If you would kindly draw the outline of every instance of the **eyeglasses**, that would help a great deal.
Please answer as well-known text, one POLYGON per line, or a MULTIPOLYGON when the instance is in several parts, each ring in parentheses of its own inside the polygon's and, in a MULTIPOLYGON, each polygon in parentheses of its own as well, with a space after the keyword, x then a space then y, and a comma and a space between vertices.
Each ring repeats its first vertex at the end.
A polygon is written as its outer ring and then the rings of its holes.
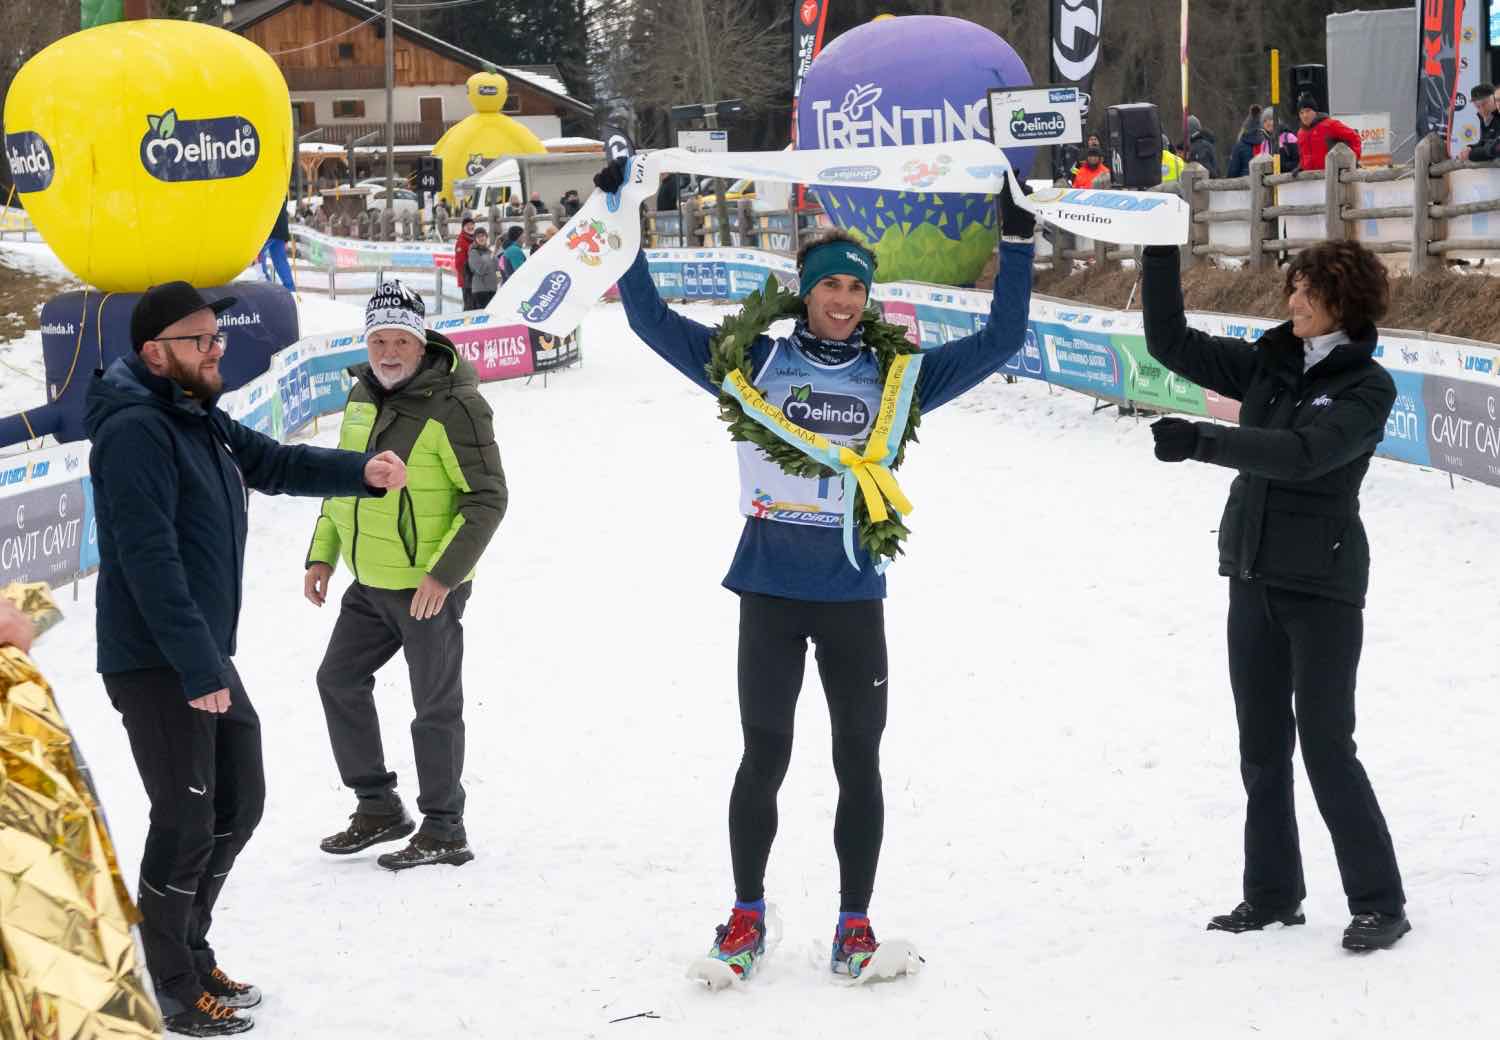
POLYGON ((153 337, 160 342, 165 342, 177 340, 194 342, 197 351, 204 355, 216 346, 221 350, 227 350, 227 334, 220 332, 211 334, 207 333, 187 336, 153 337))

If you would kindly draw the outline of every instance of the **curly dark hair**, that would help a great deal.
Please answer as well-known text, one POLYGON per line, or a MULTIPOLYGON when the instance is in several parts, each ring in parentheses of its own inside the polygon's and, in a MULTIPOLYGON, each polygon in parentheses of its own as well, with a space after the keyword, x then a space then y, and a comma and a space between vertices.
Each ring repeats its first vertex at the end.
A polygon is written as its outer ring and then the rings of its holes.
POLYGON ((1325 241, 1306 248, 1297 254, 1287 267, 1283 289, 1284 295, 1290 297, 1299 279, 1305 280, 1308 292, 1333 314, 1345 331, 1354 334, 1377 323, 1388 311, 1390 291, 1386 268, 1373 252, 1354 241, 1325 241))
POLYGON ((806 241, 799 249, 796 256, 796 266, 799 273, 803 269, 806 257, 813 249, 830 242, 846 242, 854 244, 871 257, 873 272, 878 266, 878 259, 867 244, 846 230, 839 228, 832 228, 806 241))

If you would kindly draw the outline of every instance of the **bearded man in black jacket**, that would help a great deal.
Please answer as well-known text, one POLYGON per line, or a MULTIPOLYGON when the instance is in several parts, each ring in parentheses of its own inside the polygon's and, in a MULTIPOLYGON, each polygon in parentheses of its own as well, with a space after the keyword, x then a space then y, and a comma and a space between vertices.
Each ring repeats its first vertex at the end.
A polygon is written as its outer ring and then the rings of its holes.
POLYGON ((1305 923, 1300 903, 1306 895, 1294 808, 1292 757, 1298 735, 1316 803, 1330 831, 1352 919, 1343 936, 1345 949, 1387 948, 1411 929, 1391 837, 1354 745, 1355 687, 1370 556, 1359 512, 1359 489, 1396 397, 1394 381, 1373 357, 1389 294, 1386 272, 1376 256, 1354 242, 1323 242, 1300 252, 1287 269, 1284 288, 1291 320, 1266 332, 1256 344, 1189 328, 1184 315, 1177 247, 1147 247, 1143 259, 1143 306, 1147 346, 1152 356, 1174 372, 1242 405, 1238 428, 1166 417, 1153 424, 1156 456, 1169 463, 1190 459, 1237 469, 1219 531, 1220 573, 1229 578, 1228 653, 1247 806, 1243 900, 1231 913, 1212 918, 1208 928, 1233 932, 1305 923))

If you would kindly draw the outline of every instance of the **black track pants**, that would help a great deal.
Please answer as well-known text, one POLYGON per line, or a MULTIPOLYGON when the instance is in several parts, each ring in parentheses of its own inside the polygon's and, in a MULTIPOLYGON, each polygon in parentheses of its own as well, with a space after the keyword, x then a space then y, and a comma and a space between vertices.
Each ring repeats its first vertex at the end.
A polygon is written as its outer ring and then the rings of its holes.
POLYGON ((143 915, 142 936, 148 967, 157 990, 190 1005, 203 990, 201 981, 217 964, 208 937, 214 905, 235 860, 262 817, 265 789, 259 719, 232 664, 229 679, 231 706, 226 714, 214 714, 191 708, 177 673, 171 669, 150 669, 103 675, 104 684, 114 706, 120 711, 150 805, 150 822, 140 870, 139 903, 143 915))
POLYGON ((737 899, 748 902, 763 898, 766 866, 777 828, 776 796, 790 762, 796 701, 802 684, 807 641, 811 638, 830 713, 834 764, 840 791, 835 819, 834 842, 840 865, 841 911, 868 911, 882 841, 884 810, 879 763, 879 746, 886 720, 889 689, 882 600, 821 603, 742 593, 738 661, 739 701, 745 748, 730 800, 729 818, 731 851, 737 899))
POLYGON ((1357 757, 1354 738, 1356 674, 1362 645, 1362 610, 1331 599, 1231 579, 1228 624, 1229 666, 1239 728, 1241 771, 1248 800, 1245 833, 1244 899, 1262 907, 1283 908, 1298 904, 1306 895, 1294 808, 1292 758, 1298 735, 1314 798, 1331 835, 1350 912, 1402 913, 1405 900, 1391 838, 1370 783, 1357 757))

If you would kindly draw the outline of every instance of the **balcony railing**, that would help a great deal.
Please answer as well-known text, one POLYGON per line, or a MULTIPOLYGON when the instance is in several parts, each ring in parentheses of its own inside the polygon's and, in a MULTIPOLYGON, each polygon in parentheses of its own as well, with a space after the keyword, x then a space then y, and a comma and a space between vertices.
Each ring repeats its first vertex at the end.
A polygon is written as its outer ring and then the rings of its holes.
MULTIPOLYGON (((302 132, 310 134, 316 128, 317 135, 306 137, 307 141, 346 145, 352 140, 372 132, 380 135, 365 142, 361 146, 384 146, 385 122, 350 122, 324 123, 315 128, 304 127, 302 132)), ((434 145, 446 130, 455 125, 456 121, 399 121, 394 123, 394 145, 434 145)))
POLYGON ((315 68, 286 68, 282 70, 291 91, 313 91, 383 89, 385 81, 383 65, 346 65, 342 66, 315 68))

